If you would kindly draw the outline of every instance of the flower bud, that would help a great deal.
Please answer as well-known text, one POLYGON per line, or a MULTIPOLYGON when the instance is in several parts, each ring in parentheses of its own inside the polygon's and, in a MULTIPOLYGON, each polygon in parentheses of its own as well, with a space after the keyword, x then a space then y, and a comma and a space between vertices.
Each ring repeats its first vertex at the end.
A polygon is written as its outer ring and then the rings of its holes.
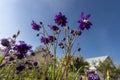
POLYGON ((8 39, 2 39, 1 42, 2 45, 6 47, 8 47, 10 43, 9 43, 8 39))

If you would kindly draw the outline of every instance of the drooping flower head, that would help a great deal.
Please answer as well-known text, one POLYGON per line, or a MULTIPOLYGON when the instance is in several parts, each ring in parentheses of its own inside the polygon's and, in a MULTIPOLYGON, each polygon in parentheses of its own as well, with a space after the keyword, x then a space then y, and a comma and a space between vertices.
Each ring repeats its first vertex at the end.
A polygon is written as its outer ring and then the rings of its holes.
POLYGON ((84 30, 86 27, 87 30, 91 27, 92 23, 87 19, 89 19, 91 15, 89 14, 85 16, 83 12, 82 11, 80 20, 78 20, 80 30, 84 30))
POLYGON ((40 40, 41 40, 41 43, 48 44, 49 42, 48 38, 42 36, 40 40))
POLYGON ((22 54, 18 52, 18 53, 13 54, 18 58, 16 59, 22 59, 26 57, 26 54, 22 54))
POLYGON ((64 49, 62 48, 64 48, 64 44, 62 42, 60 43, 59 44, 60 48, 64 49))
POLYGON ((32 54, 30 55, 35 56, 35 53, 33 52, 30 53, 32 54))
POLYGON ((54 31, 58 31, 60 29, 55 25, 49 27, 54 31))
POLYGON ((20 41, 20 44, 16 44, 14 48, 16 50, 17 50, 18 53, 22 54, 26 54, 28 51, 29 50, 32 48, 31 46, 26 44, 24 41, 20 41))
POLYGON ((96 73, 94 72, 96 71, 91 71, 89 72, 88 73, 88 80, 100 80, 100 78, 98 74, 96 73))
POLYGON ((70 32, 73 36, 77 35, 79 36, 83 33, 81 31, 75 30, 71 30, 70 32))
POLYGON ((19 64, 18 66, 17 64, 16 71, 15 73, 18 74, 25 68, 25 65, 23 64, 19 64))
POLYGON ((1 42, 2 46, 8 47, 10 43, 8 39, 2 39, 1 42))
POLYGON ((64 16, 66 15, 63 15, 60 11, 59 14, 56 15, 54 21, 55 19, 55 23, 58 25, 64 27, 62 26, 66 26, 67 20, 68 19, 64 16))
POLYGON ((9 61, 13 61, 14 59, 13 55, 12 57, 11 55, 9 58, 9 61))
POLYGON ((57 39, 53 36, 48 36, 48 37, 49 42, 53 42, 57 39))
POLYGON ((39 29, 42 27, 36 23, 33 21, 32 20, 32 24, 30 25, 32 25, 32 29, 39 31, 39 29))
POLYGON ((39 65, 38 64, 38 62, 34 61, 33 64, 35 66, 39 65))

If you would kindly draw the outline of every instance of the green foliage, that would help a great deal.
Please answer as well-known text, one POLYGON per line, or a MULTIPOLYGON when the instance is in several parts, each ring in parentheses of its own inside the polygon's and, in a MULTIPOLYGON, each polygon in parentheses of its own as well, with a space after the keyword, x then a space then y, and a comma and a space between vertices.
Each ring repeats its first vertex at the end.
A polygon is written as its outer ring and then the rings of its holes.
POLYGON ((104 62, 100 62, 99 66, 97 68, 98 72, 99 70, 103 75, 104 80, 107 76, 107 71, 111 72, 110 73, 110 78, 113 78, 113 80, 116 76, 116 68, 112 60, 111 58, 110 60, 109 56, 104 62))
POLYGON ((111 76, 115 79, 120 78, 120 64, 119 66, 115 66, 117 67, 113 70, 112 71, 111 73, 113 74, 111 76))
POLYGON ((32 21, 32 29, 36 31, 37 31, 36 36, 37 37, 41 36, 40 37, 39 39, 44 46, 42 46, 38 47, 35 51, 33 51, 31 46, 27 44, 23 41, 19 41, 19 44, 16 43, 16 39, 20 33, 20 31, 19 31, 11 37, 10 38, 6 38, 1 40, 1 44, 5 47, 4 49, 5 53, 0 63, 0 80, 78 80, 79 76, 83 74, 84 74, 84 67, 89 64, 85 62, 83 58, 83 57, 73 55, 78 51, 80 51, 80 48, 79 41, 73 52, 73 47, 76 42, 77 37, 81 36, 82 32, 86 29, 89 30, 92 24, 90 21, 88 21, 90 14, 86 15, 85 16, 83 12, 82 11, 80 20, 78 20, 79 26, 78 28, 72 30, 67 24, 68 23, 67 18, 67 17, 60 12, 55 17, 55 24, 53 25, 48 25, 46 28, 43 23, 44 22, 40 22, 38 25, 35 21, 32 21), (57 58, 58 52, 58 46, 62 53, 58 53, 60 54, 64 54, 64 55, 60 60, 57 58), (51 28, 51 32, 49 31, 47 31, 49 26, 50 30, 51 28), (28 52, 30 55, 32 56, 28 56, 28 52), (49 32, 51 33, 53 34, 49 34, 49 32), (35 52, 35 56, 34 54, 35 52))
POLYGON ((0 56, 0 62, 2 60, 2 56, 0 56))
POLYGON ((72 63, 70 64, 71 70, 72 72, 75 72, 79 70, 78 74, 79 73, 79 75, 86 74, 84 73, 84 68, 85 68, 85 66, 88 66, 88 63, 84 61, 83 57, 81 56, 74 55, 72 59, 72 63), (80 70, 79 70, 80 69, 80 70))

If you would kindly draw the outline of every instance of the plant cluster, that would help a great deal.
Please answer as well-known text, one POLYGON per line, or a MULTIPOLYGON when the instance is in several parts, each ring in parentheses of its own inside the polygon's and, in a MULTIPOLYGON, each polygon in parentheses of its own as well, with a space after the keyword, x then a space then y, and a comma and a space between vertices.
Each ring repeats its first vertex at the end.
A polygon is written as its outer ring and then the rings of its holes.
POLYGON ((32 50, 32 46, 27 44, 23 41, 19 41, 19 43, 16 42, 16 39, 20 33, 20 31, 19 31, 11 37, 13 38, 7 38, 1 39, 1 45, 5 47, 4 48, 2 51, 4 51, 4 55, 1 59, 0 66, 0 79, 3 80, 78 80, 79 76, 83 74, 84 74, 84 69, 86 65, 89 65, 80 57, 75 57, 75 55, 76 51, 80 51, 81 49, 79 46, 79 42, 74 51, 71 51, 74 49, 72 49, 77 38, 78 37, 80 36, 85 29, 89 30, 92 25, 93 24, 89 21, 90 15, 91 14, 85 15, 82 11, 80 19, 78 20, 79 26, 77 29, 71 30, 69 26, 68 25, 67 17, 60 12, 54 18, 55 23, 56 24, 52 25, 45 26, 42 21, 38 24, 33 20, 31 24, 33 31, 34 29, 37 33, 36 34, 37 37, 40 37, 40 42, 43 43, 44 47, 44 48, 41 49, 41 51, 46 53, 47 54, 43 56, 44 60, 44 62, 40 62, 32 60, 30 60, 26 57, 29 55, 34 56, 36 55, 34 51, 32 50), (57 57, 58 54, 64 54, 64 55, 59 61, 57 57), (49 31, 48 33, 47 28, 51 29, 52 34, 49 34, 49 31), (61 53, 57 52, 58 48, 58 47, 62 49, 61 53), (51 56, 50 57, 48 60, 47 56, 51 56), (62 35, 62 40, 61 38, 62 35))

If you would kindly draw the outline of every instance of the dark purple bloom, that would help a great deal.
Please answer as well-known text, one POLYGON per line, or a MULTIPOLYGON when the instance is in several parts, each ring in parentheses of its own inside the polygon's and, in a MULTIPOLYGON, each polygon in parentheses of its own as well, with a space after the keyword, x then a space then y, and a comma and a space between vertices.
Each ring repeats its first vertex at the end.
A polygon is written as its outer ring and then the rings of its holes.
POLYGON ((13 61, 14 59, 14 57, 12 56, 10 56, 9 61, 13 61))
POLYGON ((49 27, 54 31, 58 31, 60 29, 56 26, 54 25, 49 27))
POLYGON ((16 44, 14 48, 16 50, 18 50, 16 51, 22 54, 26 54, 28 51, 29 50, 32 48, 31 46, 26 44, 24 41, 20 41, 20 44, 16 44))
POLYGON ((83 33, 81 31, 75 30, 71 30, 71 32, 70 32, 73 36, 78 35, 79 36, 83 33))
POLYGON ((2 39, 1 42, 2 45, 6 47, 8 47, 10 44, 8 39, 2 39))
POLYGON ((38 62, 34 61, 36 62, 33 62, 33 65, 36 66, 38 65, 38 62))
POLYGON ((76 57, 75 60, 76 63, 79 63, 80 61, 78 57, 76 57))
POLYGON ((67 40, 66 39, 65 36, 62 40, 63 41, 67 40))
POLYGON ((94 80, 93 76, 89 76, 88 79, 89 80, 94 80))
POLYGON ((41 40, 41 43, 48 44, 49 42, 48 38, 42 36, 40 40, 41 40))
POLYGON ((100 80, 100 78, 98 74, 94 74, 94 80, 100 80))
POLYGON ((42 48, 42 51, 44 52, 48 51, 44 48, 42 48))
POLYGON ((57 39, 53 36, 48 36, 48 37, 49 42, 53 42, 57 39))
POLYGON ((30 61, 26 61, 25 64, 32 65, 30 61))
POLYGON ((19 64, 16 68, 16 72, 21 72, 25 67, 25 65, 23 64, 19 64))
POLYGON ((73 34, 74 32, 74 30, 71 30, 70 33, 73 34))
POLYGON ((39 31, 39 30, 41 27, 41 26, 37 24, 33 21, 32 20, 32 24, 30 25, 32 25, 32 29, 39 31))
POLYGON ((37 38, 40 34, 38 33, 36 34, 37 38))
POLYGON ((76 34, 80 36, 82 33, 81 31, 77 31, 76 34))
POLYGON ((67 19, 64 14, 63 16, 61 12, 58 12, 60 13, 56 15, 54 21, 55 19, 55 23, 58 25, 63 26, 61 27, 66 26, 67 20, 67 19))
POLYGON ((78 48, 78 51, 82 50, 80 49, 82 48, 78 48))
POLYGON ((32 54, 30 55, 35 56, 35 53, 33 52, 30 53, 32 54))
POLYGON ((62 48, 63 50, 64 46, 63 43, 59 43, 60 48, 62 48))
POLYGON ((14 54, 16 55, 18 59, 22 59, 25 58, 26 54, 16 53, 14 54))
POLYGON ((85 16, 83 12, 81 14, 81 18, 82 19, 78 20, 79 25, 80 23, 79 27, 82 31, 83 30, 86 28, 87 30, 91 27, 92 23, 87 19, 89 19, 91 15, 89 14, 85 16))

